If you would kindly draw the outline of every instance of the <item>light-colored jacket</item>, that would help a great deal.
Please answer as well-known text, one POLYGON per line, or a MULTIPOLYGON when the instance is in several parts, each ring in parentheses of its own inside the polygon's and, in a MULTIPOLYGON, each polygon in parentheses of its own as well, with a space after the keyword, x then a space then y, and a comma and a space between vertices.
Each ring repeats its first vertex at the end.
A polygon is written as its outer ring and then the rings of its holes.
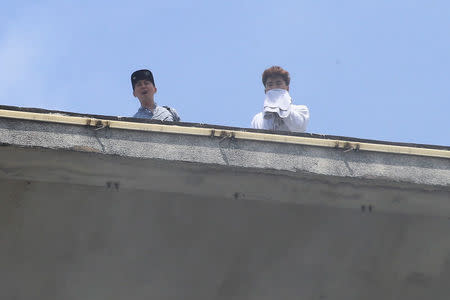
POLYGON ((157 120, 166 121, 174 121, 173 118, 172 114, 165 108, 161 106, 159 106, 155 104, 156 106, 153 112, 150 110, 146 108, 141 106, 137 112, 138 113, 135 113, 133 117, 136 118, 140 118, 157 120))
POLYGON ((305 131, 309 121, 309 111, 306 105, 296 105, 290 104, 290 110, 289 115, 285 118, 279 117, 277 113, 267 112, 261 112, 255 115, 251 123, 252 128, 258 129, 262 129, 280 131, 303 132, 305 131))

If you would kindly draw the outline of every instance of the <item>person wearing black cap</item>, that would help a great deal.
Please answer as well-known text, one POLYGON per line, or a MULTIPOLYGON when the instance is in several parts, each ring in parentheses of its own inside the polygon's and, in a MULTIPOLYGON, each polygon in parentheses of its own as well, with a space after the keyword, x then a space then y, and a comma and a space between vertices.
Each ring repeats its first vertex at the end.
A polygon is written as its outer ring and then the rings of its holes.
POLYGON ((153 73, 149 70, 144 69, 133 72, 131 76, 131 80, 133 91, 134 97, 138 98, 140 102, 141 106, 137 112, 133 117, 137 118, 141 118, 165 121, 179 121, 179 116, 173 108, 158 106, 154 100, 154 96, 157 91, 154 81, 153 73))

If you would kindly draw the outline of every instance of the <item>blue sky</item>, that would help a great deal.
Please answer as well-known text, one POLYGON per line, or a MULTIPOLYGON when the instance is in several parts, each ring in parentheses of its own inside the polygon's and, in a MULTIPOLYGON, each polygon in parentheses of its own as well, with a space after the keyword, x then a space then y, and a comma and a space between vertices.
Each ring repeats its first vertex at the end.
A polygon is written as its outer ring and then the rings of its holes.
POLYGON ((158 104, 171 106, 177 109, 183 121, 241 127, 249 127, 252 117, 261 110, 264 97, 261 75, 265 68, 279 64, 291 73, 290 91, 295 104, 306 104, 312 115, 307 132, 402 142, 450 145, 450 1, 356 0, 267 1, 263 0, 217 1, 85 1, 10 1, 0 4, 0 104, 119 116, 132 116, 139 107, 138 100, 132 96, 130 74, 136 69, 149 68, 154 72, 158 92, 155 97, 158 104))

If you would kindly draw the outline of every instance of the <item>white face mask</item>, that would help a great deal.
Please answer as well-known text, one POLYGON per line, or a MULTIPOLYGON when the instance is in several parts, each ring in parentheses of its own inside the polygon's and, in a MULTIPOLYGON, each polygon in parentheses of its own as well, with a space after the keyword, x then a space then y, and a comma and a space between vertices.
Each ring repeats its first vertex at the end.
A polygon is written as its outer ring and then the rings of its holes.
POLYGON ((276 112, 279 116, 283 118, 289 115, 289 111, 292 101, 288 91, 283 89, 274 89, 267 91, 264 103, 264 112, 276 112))

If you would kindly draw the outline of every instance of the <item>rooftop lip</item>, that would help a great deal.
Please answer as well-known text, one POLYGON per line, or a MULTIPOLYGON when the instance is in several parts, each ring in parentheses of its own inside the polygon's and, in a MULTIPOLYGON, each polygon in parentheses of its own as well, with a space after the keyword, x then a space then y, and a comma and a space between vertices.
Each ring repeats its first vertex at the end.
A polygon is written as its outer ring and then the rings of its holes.
MULTIPOLYGON (((225 126, 199 123, 179 122, 165 122, 157 120, 152 120, 128 117, 87 114, 37 108, 23 107, 0 105, 0 110, 20 112, 41 114, 58 115, 83 118, 91 118, 101 120, 131 122, 135 123, 154 124, 168 126, 177 126, 227 131, 245 132, 265 134, 275 136, 287 136, 309 138, 324 140, 335 140, 344 142, 363 143, 379 145, 384 145, 414 148, 450 151, 450 146, 449 146, 396 142, 375 140, 341 136, 328 135, 309 133, 281 132, 277 132, 266 130, 225 126)), ((265 139, 266 141, 270 141, 270 139, 265 139)))

